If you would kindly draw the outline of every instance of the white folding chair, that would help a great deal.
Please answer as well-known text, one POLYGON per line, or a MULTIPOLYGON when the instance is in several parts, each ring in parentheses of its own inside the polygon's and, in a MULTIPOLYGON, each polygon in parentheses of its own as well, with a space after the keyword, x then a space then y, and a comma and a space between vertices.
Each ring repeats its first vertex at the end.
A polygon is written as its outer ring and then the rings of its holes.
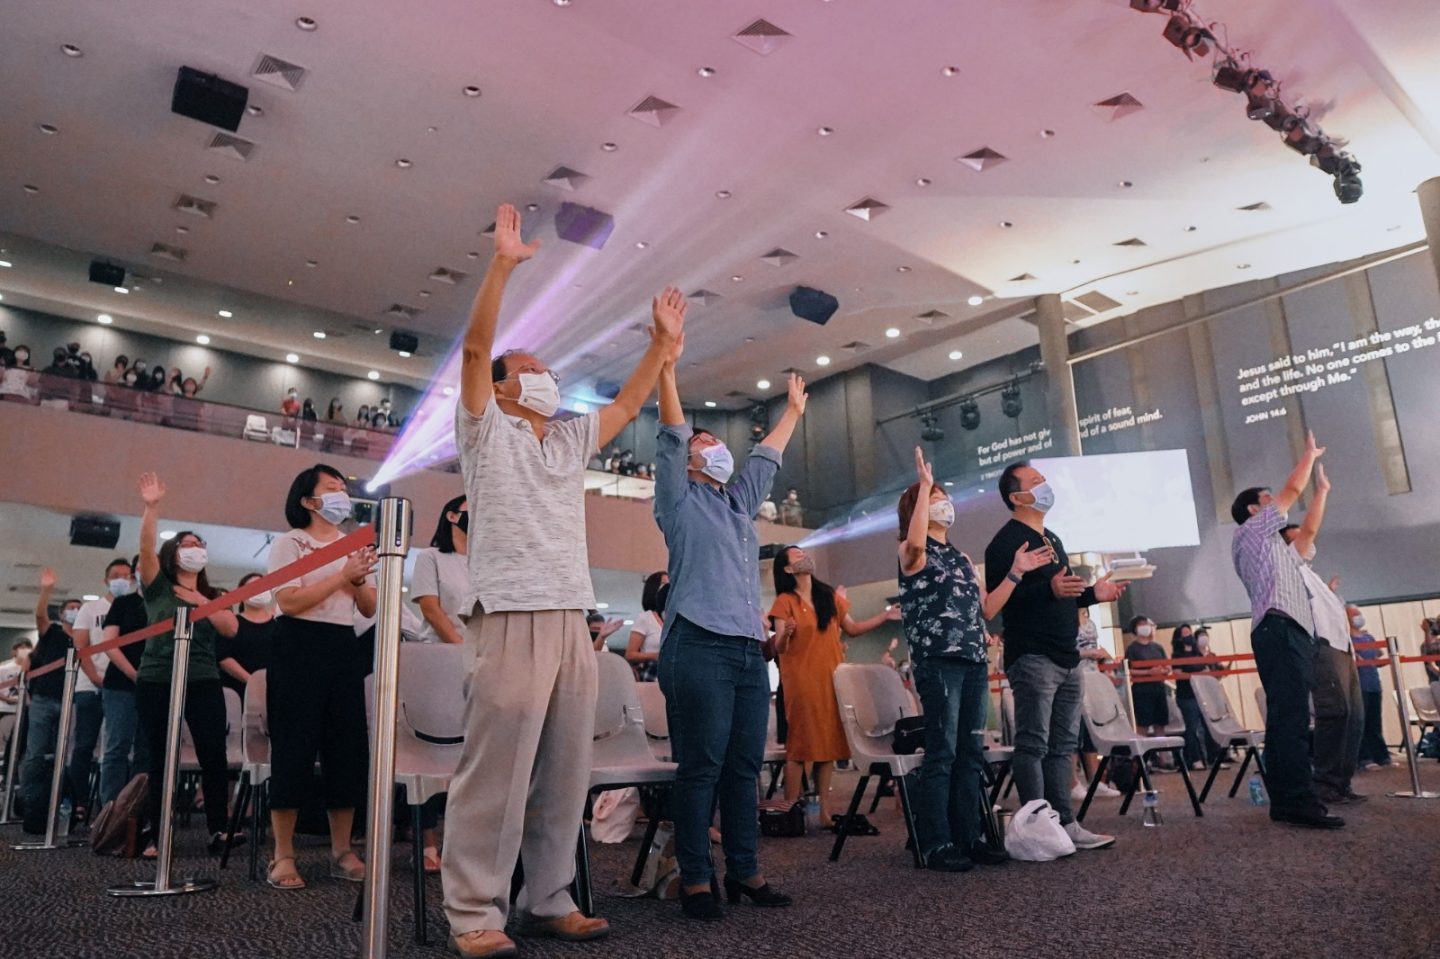
POLYGON ((1440 683, 1433 683, 1428 686, 1411 687, 1408 692, 1415 715, 1411 717, 1411 725, 1417 727, 1418 737, 1423 739, 1427 728, 1440 731, 1440 699, 1437 699, 1437 690, 1440 690, 1440 683))
POLYGON ((251 811, 249 837, 249 879, 258 880, 258 849, 262 840, 263 818, 268 808, 268 781, 271 773, 267 707, 267 671, 262 669, 252 672, 244 693, 239 720, 239 746, 240 774, 226 844, 220 859, 220 869, 227 867, 233 839, 248 801, 251 811))
POLYGON ((892 738, 896 722, 900 717, 918 715, 913 700, 896 671, 883 664, 840 664, 834 674, 833 681, 843 726, 851 754, 851 762, 861 775, 847 811, 837 828, 837 836, 829 860, 838 860, 871 776, 879 776, 878 789, 891 780, 897 787, 916 869, 923 867, 906 776, 918 768, 923 758, 923 751, 907 755, 893 753, 892 738))
POLYGON ((248 440, 265 442, 270 440, 270 431, 265 417, 257 414, 248 414, 246 418, 245 424, 242 430, 242 437, 248 440))
MULTIPOLYGON (((676 763, 659 761, 652 751, 646 732, 646 721, 632 668, 622 656, 608 651, 596 652, 597 674, 597 692, 592 765, 587 799, 604 790, 626 788, 667 788, 675 781, 676 763)), ((586 831, 582 822, 577 847, 576 891, 579 908, 587 916, 594 915, 593 890, 590 872, 586 831)), ((656 800, 647 811, 649 822, 631 878, 632 884, 638 885, 642 878, 647 856, 659 824, 661 803, 656 800)))
POLYGON ((1119 694, 1106 674, 1082 670, 1082 716, 1100 758, 1096 771, 1088 786, 1085 798, 1076 814, 1076 821, 1082 821, 1111 760, 1130 762, 1135 766, 1137 775, 1133 777, 1120 808, 1121 816, 1127 812, 1138 786, 1143 782, 1146 790, 1153 789, 1145 761, 1151 754, 1168 751, 1174 757, 1196 816, 1204 815, 1183 759, 1184 738, 1179 736, 1142 736, 1133 731, 1119 694))
POLYGON ((642 712, 647 739, 656 759, 662 761, 670 761, 670 747, 668 717, 665 700, 657 682, 636 682, 636 689, 642 712))
POLYGON ((1190 682, 1210 738, 1223 747, 1215 756, 1200 796, 1200 801, 1205 803, 1229 747, 1244 750, 1243 758, 1228 794, 1232 799, 1235 795, 1253 758, 1262 780, 1267 777, 1261 751, 1264 741, 1264 730, 1247 730, 1232 711, 1222 684, 1218 678, 1201 674, 1192 674, 1190 682))

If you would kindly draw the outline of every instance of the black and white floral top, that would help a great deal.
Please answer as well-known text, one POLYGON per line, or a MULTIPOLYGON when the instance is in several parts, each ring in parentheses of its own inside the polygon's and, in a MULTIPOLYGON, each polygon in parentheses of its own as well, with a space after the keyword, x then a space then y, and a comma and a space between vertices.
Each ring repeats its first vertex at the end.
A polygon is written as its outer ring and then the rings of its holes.
POLYGON ((926 537, 926 565, 914 575, 907 575, 901 570, 899 577, 902 620, 912 659, 917 663, 929 656, 957 657, 977 662, 987 662, 986 630, 981 607, 980 587, 974 567, 965 555, 949 544, 926 537))

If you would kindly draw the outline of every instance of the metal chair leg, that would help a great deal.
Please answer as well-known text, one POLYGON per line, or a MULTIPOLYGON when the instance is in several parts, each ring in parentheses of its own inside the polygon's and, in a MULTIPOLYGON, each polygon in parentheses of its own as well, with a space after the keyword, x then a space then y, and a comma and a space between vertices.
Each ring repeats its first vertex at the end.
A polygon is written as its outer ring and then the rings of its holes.
POLYGON ((1196 817, 1203 817, 1203 810, 1189 775, 1189 771, 1183 759, 1182 751, 1178 749, 1172 751, 1174 755, 1196 817))
POLYGON ((1102 780, 1111 757, 1107 754, 1100 757, 1095 773, 1088 786, 1085 797, 1075 817, 1077 822, 1082 822, 1087 813, 1099 784, 1102 780))
POLYGON ((1253 746, 1248 746, 1240 766, 1237 771, 1228 794, 1228 798, 1234 798, 1242 782, 1249 767, 1252 757, 1258 760, 1259 754, 1253 746))
POLYGON ((269 783, 268 779, 253 787, 253 794, 251 804, 251 834, 249 838, 249 877, 252 882, 258 880, 258 849, 263 840, 262 821, 267 811, 269 783))
POLYGON ((422 820, 422 805, 411 803, 412 854, 414 873, 413 883, 414 887, 415 931, 417 945, 428 946, 427 927, 427 908, 424 863, 424 846, 422 820))
POLYGON ((924 861, 918 838, 907 782, 907 776, 902 775, 893 777, 898 789, 903 813, 909 838, 911 843, 915 868, 919 869, 924 868, 924 861))
POLYGON ((1121 757, 1131 764, 1135 771, 1132 775, 1130 784, 1124 796, 1119 812, 1121 816, 1126 815, 1138 788, 1143 783, 1148 791, 1151 787, 1148 773, 1143 757, 1127 756, 1129 757, 1121 757))
POLYGON ((1200 802, 1204 803, 1220 770, 1225 754, 1225 750, 1217 752, 1211 766, 1207 777, 1199 798, 1200 802))
POLYGON ((829 857, 831 862, 837 861, 847 838, 851 824, 861 802, 871 776, 869 772, 862 774, 858 782, 847 811, 836 829, 837 835, 829 857))
POLYGON ((594 916, 593 890, 591 882, 587 840, 584 823, 582 821, 577 842, 576 861, 576 879, 579 896, 577 900, 577 906, 584 916, 590 917, 594 916))
POLYGON ((638 887, 643 877, 644 870, 660 823, 660 815, 652 814, 649 820, 631 876, 631 885, 638 887))
POLYGON ((237 783, 236 794, 228 828, 226 839, 219 863, 219 868, 224 870, 227 866, 231 851, 234 845, 234 838, 242 820, 245 807, 251 793, 248 774, 243 771, 237 783))

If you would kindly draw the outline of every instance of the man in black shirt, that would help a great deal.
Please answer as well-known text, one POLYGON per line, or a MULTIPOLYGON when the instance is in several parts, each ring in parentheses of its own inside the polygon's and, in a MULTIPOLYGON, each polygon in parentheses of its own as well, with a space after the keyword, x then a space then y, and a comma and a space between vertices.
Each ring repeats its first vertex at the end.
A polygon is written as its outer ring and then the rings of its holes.
MULTIPOLYGON (((27 707, 28 730, 26 751, 20 769, 20 807, 24 817, 24 831, 33 834, 44 833, 50 786, 50 767, 55 755, 65 677, 64 669, 58 669, 29 681, 30 701, 27 707)), ((57 581, 55 572, 48 568, 41 571, 40 592, 35 611, 36 628, 40 638, 30 658, 27 673, 56 661, 63 661, 72 644, 72 626, 81 604, 76 598, 62 603, 60 622, 52 621, 49 614, 50 599, 57 581)))
POLYGON ((1016 727, 1013 772, 1022 803, 1043 798, 1059 813, 1061 823, 1078 849, 1098 849, 1114 844, 1114 838, 1089 832, 1076 822, 1070 804, 1071 765, 1077 748, 1082 700, 1082 684, 1077 643, 1079 607, 1114 601, 1124 590, 1106 576, 1090 588, 1070 570, 1067 554, 1058 536, 1044 527, 1044 516, 1055 500, 1045 477, 1024 460, 1007 466, 999 479, 999 493, 1014 517, 998 531, 985 551, 987 591, 996 589, 1008 575, 1015 586, 1002 611, 1004 622, 1004 666, 1014 694, 1016 727), (1026 543, 1033 552, 1050 546, 1055 560, 1016 579, 1010 571, 1016 551, 1026 543))
MULTIPOLYGON (((135 679, 145 644, 139 641, 106 653, 110 661, 103 680, 102 697, 105 713, 105 737, 100 768, 100 801, 102 805, 114 799, 134 774, 148 769, 148 742, 145 736, 138 734, 135 701, 135 679)), ((133 590, 116 598, 106 616, 103 626, 104 640, 108 641, 139 630, 149 624, 143 597, 139 591, 133 590)))

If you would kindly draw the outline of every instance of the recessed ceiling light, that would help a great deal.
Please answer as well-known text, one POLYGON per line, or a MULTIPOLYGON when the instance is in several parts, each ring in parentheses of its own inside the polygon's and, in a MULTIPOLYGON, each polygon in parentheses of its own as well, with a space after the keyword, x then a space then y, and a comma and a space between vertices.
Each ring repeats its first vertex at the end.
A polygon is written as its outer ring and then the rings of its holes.
POLYGON ((824 367, 830 365, 832 359, 827 355, 822 355, 817 356, 815 361, 817 366, 824 367))
POLYGON ((413 162, 406 158, 399 158, 395 160, 395 164, 398 168, 407 169, 413 166, 413 162))
POLYGON ((377 381, 380 377, 379 371, 371 370, 367 374, 367 378, 372 381, 377 381))
POLYGON ((942 68, 941 72, 943 77, 953 77, 959 74, 960 72, 959 68, 954 66, 947 66, 942 68))
POLYGON ((753 344, 757 339, 753 336, 748 336, 743 340, 747 344, 753 344))
POLYGON ((176 233, 182 235, 188 234, 189 228, 183 225, 177 225, 175 228, 176 233))
POLYGON ((828 232, 823 230, 819 230, 814 234, 817 239, 824 239, 829 236, 828 232))
POLYGON ((346 216, 346 222, 350 224, 358 224, 361 218, 357 215, 352 214, 346 216))
MULTIPOLYGON (((596 609, 609 609, 609 604, 604 602, 596 602, 596 609)), ((565 0, 565 3, 560 3, 560 0, 556 0, 557 5, 568 5, 569 0, 565 0)))
POLYGON ((1184 232, 1194 232, 1199 228, 1193 225, 1189 225, 1184 228, 1184 232))
POLYGON ((204 180, 207 184, 214 185, 221 183, 221 177, 211 174, 205 176, 204 180))
POLYGON ((703 66, 697 69, 697 74, 703 78, 710 78, 715 76, 718 72, 714 67, 703 66))
POLYGON ((615 152, 618 148, 618 144, 608 141, 601 144, 602 151, 607 152, 615 152))
POLYGON ((261 117, 264 113, 263 108, 255 104, 249 104, 246 108, 246 113, 253 117, 261 117))
POLYGON ((196 342, 201 345, 208 345, 211 341, 209 335, 201 334, 196 336, 196 342))
POLYGON ((1013 221, 1003 220, 999 222, 999 227, 1006 229, 1012 228, 1014 225, 1013 221))
POLYGON ((442 391, 443 395, 447 396, 451 396, 454 392, 454 388, 450 386, 445 386, 442 391))
POLYGON ((917 186, 923 187, 927 187, 932 184, 931 178, 921 177, 915 181, 917 186))
POLYGON ((952 350, 948 355, 950 360, 955 361, 962 359, 963 355, 962 351, 956 350, 952 350))
POLYGON ((972 306, 977 306, 982 305, 984 301, 984 297, 980 295, 972 295, 967 300, 968 305, 972 306))
POLYGON ((0 260, 0 268, 11 268, 13 265, 11 261, 5 260, 0 260))
POLYGON ((762 379, 756 382, 757 389, 764 390, 770 389, 772 384, 768 379, 762 379))
POLYGON ((67 57, 78 58, 83 56, 83 51, 77 45, 66 43, 61 46, 61 50, 67 57))
POLYGON ((417 294, 422 298, 426 298, 430 297, 431 293, 429 290, 422 290, 417 294))
POLYGON ((703 401, 706 408, 716 408, 718 405, 716 401, 710 400, 703 401))
POLYGON ((1251 268, 1251 263, 1241 263, 1237 265, 1237 269, 1243 270, 1247 270, 1251 268))
POLYGON ((534 212, 539 211, 540 207, 538 203, 531 202, 526 204, 525 209, 529 212, 534 212))
POLYGON ((26 184, 22 186, 24 191, 29 194, 35 194, 39 192, 39 187, 32 184, 26 184))
POLYGON ((98 601, 99 596, 95 594, 84 594, 82 597, 82 601, 87 602, 98 601))
POLYGON ((173 530, 166 530, 159 533, 159 539, 167 541, 172 539, 177 535, 177 531, 173 530))
POLYGON ((720 199, 729 199, 733 195, 731 191, 723 189, 716 191, 716 197, 720 199))
POLYGON ((479 259, 480 255, 479 251, 470 251, 466 253, 468 259, 479 259))
POLYGON ((907 273, 911 271, 911 267, 905 265, 901 265, 896 267, 897 272, 902 273, 907 273))
POLYGON ((55 135, 58 131, 58 127, 48 123, 40 123, 38 128, 43 134, 50 135, 55 135))
POLYGON ((833 127, 825 126, 820 126, 817 130, 817 134, 821 136, 830 136, 835 132, 833 127))
POLYGON ((108 313, 102 313, 98 315, 97 320, 101 325, 109 325, 113 323, 113 319, 108 313))
POLYGON ((318 28, 318 24, 316 20, 307 16, 300 16, 295 21, 295 25, 303 31, 309 32, 313 32, 318 28))
POLYGON ((312 334, 314 338, 322 340, 326 338, 326 333, 320 330, 316 330, 312 334))
POLYGON ((405 351, 397 351, 399 356, 403 358, 409 358, 413 355, 409 351, 405 351))
POLYGON ((1133 182, 1129 180, 1121 180, 1116 184, 1121 188, 1127 189, 1133 187, 1133 182))
POLYGON ((634 246, 638 249, 643 250, 647 248, 649 244, 645 241, 637 241, 634 246))
POLYGON ((316 268, 318 265, 318 261, 314 259, 307 259, 305 264, 307 268, 316 268))
POLYGON ((222 309, 217 312, 217 315, 222 318, 229 318, 233 317, 233 312, 229 310, 222 309))
POLYGON ((885 336, 892 339, 897 338, 901 335, 901 330, 895 327, 890 327, 885 330, 885 336))
POLYGON ((480 97, 482 92, 480 87, 476 85, 467 85, 461 90, 466 97, 475 98, 480 97))
POLYGON ((431 125, 426 127, 426 132, 432 134, 438 132, 439 128, 436 126, 431 125))
POLYGON ((122 286, 118 286, 113 288, 116 293, 128 295, 130 293, 130 289, 122 286))
POLYGON ((299 362, 299 356, 294 353, 288 353, 285 358, 286 362, 291 364, 295 364, 299 362))
POLYGON ((1056 132, 1054 129, 1046 128, 1039 131, 1039 135, 1041 138, 1048 139, 1056 136, 1056 132))
POLYGON ((384 332, 383 328, 377 328, 373 331, 375 335, 380 335, 384 332))
POLYGON ((740 282, 744 279, 743 275, 736 274, 731 276, 732 282, 740 282))

